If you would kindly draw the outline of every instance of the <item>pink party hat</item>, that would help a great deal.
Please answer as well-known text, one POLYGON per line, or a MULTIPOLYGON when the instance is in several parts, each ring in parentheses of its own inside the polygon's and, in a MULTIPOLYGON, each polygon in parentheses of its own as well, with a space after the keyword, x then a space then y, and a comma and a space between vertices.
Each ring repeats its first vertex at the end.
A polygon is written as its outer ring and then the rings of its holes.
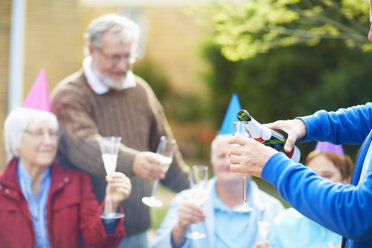
POLYGON ((327 142, 318 142, 315 148, 315 151, 322 152, 327 152, 337 154, 344 155, 344 153, 342 145, 337 145, 327 142))
POLYGON ((45 68, 42 68, 40 72, 28 94, 22 106, 22 107, 29 108, 46 111, 51 112, 51 106, 49 96, 49 91, 46 76, 45 68))

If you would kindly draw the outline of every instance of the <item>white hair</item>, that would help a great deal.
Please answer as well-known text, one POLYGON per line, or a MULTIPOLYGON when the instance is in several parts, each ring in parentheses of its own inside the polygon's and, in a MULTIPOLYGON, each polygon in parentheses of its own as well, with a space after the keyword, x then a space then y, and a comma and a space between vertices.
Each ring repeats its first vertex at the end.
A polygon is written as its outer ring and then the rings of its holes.
POLYGON ((223 141, 227 141, 233 136, 230 134, 225 134, 221 135, 217 135, 214 139, 211 144, 211 162, 213 165, 213 158, 214 160, 216 150, 218 145, 223 141))
POLYGON ((101 40, 104 33, 109 31, 112 32, 119 33, 123 42, 127 42, 131 44, 131 50, 132 56, 136 56, 135 52, 136 53, 139 40, 140 30, 139 26, 134 22, 126 17, 115 14, 106 14, 95 19, 90 23, 86 32, 84 36, 86 43, 86 47, 85 52, 88 56, 88 51, 87 46, 91 45, 96 48, 101 48, 101 40))
POLYGON ((33 122, 37 124, 46 121, 50 121, 54 127, 58 129, 58 122, 56 116, 52 113, 46 111, 38 110, 27 108, 16 108, 9 113, 4 123, 4 137, 5 147, 7 154, 9 160, 15 157, 19 157, 19 150, 21 143, 21 138, 29 123, 33 122))

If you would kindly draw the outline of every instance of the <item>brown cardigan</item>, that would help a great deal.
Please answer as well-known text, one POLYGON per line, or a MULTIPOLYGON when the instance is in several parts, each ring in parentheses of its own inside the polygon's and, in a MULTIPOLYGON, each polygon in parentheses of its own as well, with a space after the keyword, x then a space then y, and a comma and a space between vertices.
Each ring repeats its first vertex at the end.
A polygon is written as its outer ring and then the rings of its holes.
MULTIPOLYGON (((162 107, 150 87, 143 79, 136 77, 136 87, 131 88, 120 91, 111 91, 105 94, 98 95, 91 89, 83 72, 79 71, 71 75, 56 86, 52 93, 52 108, 58 119, 62 133, 57 160, 59 164, 68 167, 77 168, 90 174, 94 192, 100 202, 104 199, 105 189, 105 172, 99 148, 96 139, 97 135, 108 136, 122 136, 122 144, 119 151, 117 170, 124 173, 131 178, 132 190, 130 197, 121 203, 126 216, 124 225, 128 236, 147 230, 150 226, 151 221, 149 208, 140 201, 142 197, 151 195, 152 182, 147 181, 137 177, 133 174, 132 165, 135 155, 140 151, 151 151, 155 152, 161 135, 173 136, 167 121, 162 107)), ((174 191, 180 191, 189 187, 187 171, 178 148, 176 148, 175 157, 165 179, 160 182, 174 191)))

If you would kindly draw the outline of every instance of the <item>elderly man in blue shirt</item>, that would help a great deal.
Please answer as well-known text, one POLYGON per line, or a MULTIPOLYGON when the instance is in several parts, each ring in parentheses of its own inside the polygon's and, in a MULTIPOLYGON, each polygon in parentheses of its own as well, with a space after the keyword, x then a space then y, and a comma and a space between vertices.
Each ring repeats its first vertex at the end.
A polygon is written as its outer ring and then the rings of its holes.
POLYGON ((211 160, 215 177, 209 180, 208 185, 208 197, 203 206, 199 206, 189 201, 190 190, 185 190, 178 194, 172 202, 171 207, 157 233, 157 236, 152 246, 161 248, 170 247, 253 247, 254 244, 262 239, 258 230, 258 221, 264 221, 271 222, 277 214, 283 210, 281 203, 273 197, 260 190, 253 180, 248 180, 246 185, 247 189, 247 201, 252 210, 248 212, 237 212, 232 210, 237 206, 241 204, 243 191, 241 183, 241 173, 230 172, 228 154, 229 141, 232 135, 218 135, 212 143, 211 160), (189 226, 194 223, 199 223, 193 226, 200 232, 206 234, 206 238, 196 240, 187 238, 187 233, 191 231, 189 226))
POLYGON ((236 114, 241 108, 237 95, 235 93, 230 102, 229 106, 219 133, 213 141, 211 147, 211 163, 215 177, 208 181, 207 192, 207 198, 202 206, 198 206, 190 201, 191 190, 185 190, 178 194, 172 202, 171 206, 162 224, 157 233, 157 236, 152 246, 162 248, 173 247, 252 247, 258 241, 262 240, 259 234, 258 227, 258 222, 261 221, 271 222, 277 214, 283 210, 281 203, 277 200, 259 189, 254 181, 250 180, 246 183, 246 195, 247 203, 250 207, 250 211, 246 212, 240 212, 234 211, 236 207, 241 205, 243 192, 241 173, 235 173, 230 171, 230 162, 228 157, 229 147, 228 142, 232 136, 233 122, 237 120, 236 114), (205 234, 205 238, 199 239, 190 239, 188 234, 192 233, 195 228, 200 233, 205 234))

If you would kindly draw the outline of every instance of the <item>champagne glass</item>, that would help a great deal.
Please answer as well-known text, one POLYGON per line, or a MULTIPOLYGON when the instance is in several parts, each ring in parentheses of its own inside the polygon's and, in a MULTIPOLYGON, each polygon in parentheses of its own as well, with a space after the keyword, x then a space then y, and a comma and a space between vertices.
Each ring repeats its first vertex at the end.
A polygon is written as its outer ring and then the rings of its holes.
MULTIPOLYGON (((176 142, 174 139, 166 137, 167 136, 161 136, 159 144, 157 149, 157 153, 155 154, 156 158, 160 161, 162 168, 164 172, 167 172, 171 163, 173 159, 173 146, 174 146, 176 142)), ((152 193, 150 197, 144 197, 142 198, 142 202, 146 205, 150 207, 161 207, 163 203, 159 200, 155 198, 155 194, 158 186, 159 180, 156 180, 154 183, 152 193)))
MULTIPOLYGON (((192 168, 192 172, 190 182, 191 187, 190 194, 190 201, 195 204, 201 206, 207 198, 208 171, 208 167, 206 166, 193 166, 192 168)), ((195 230, 197 224, 191 224, 190 227, 191 232, 187 233, 186 237, 190 239, 201 239, 206 237, 206 235, 195 230)))
MULTIPOLYGON (((111 136, 109 137, 99 137, 97 138, 102 155, 103 162, 105 169, 107 175, 111 175, 116 169, 118 153, 121 140, 121 137, 111 136)), ((112 205, 112 201, 110 199, 109 206, 109 212, 101 215, 101 218, 106 219, 116 219, 124 217, 124 214, 116 212, 117 211, 113 209, 117 207, 112 205)))
MULTIPOLYGON (((246 189, 247 191, 246 180, 246 174, 244 173, 242 173, 242 180, 243 186, 242 184, 243 190, 243 203, 240 205, 234 208, 233 211, 240 212, 247 212, 252 211, 252 209, 247 203, 247 196, 246 189)), ((245 126, 245 123, 241 121, 239 121, 233 123, 233 135, 236 136, 238 135, 250 138, 250 135, 245 126)))

